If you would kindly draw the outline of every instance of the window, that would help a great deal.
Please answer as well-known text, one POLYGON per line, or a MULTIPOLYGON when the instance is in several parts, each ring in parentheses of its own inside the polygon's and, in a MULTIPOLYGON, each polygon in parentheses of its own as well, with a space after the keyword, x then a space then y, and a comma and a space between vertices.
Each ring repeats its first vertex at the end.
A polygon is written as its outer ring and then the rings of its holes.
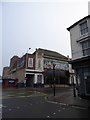
POLYGON ((84 78, 84 79, 88 77, 89 75, 90 77, 90 67, 85 67, 87 68, 83 68, 84 78))
POLYGON ((24 58, 23 57, 19 59, 17 64, 17 68, 20 68, 24 66, 24 58))
POLYGON ((28 63, 28 67, 33 67, 33 58, 29 58, 28 63))
POLYGON ((38 68, 41 68, 41 60, 39 58, 38 63, 38 68))
POLYGON ((37 81, 38 83, 42 83, 42 75, 38 75, 37 77, 37 81))
POLYGON ((90 55, 90 40, 89 40, 82 42, 82 46, 83 56, 90 55))
POLYGON ((83 35, 89 32, 88 31, 87 21, 84 21, 84 22, 80 24, 80 29, 81 35, 83 35))

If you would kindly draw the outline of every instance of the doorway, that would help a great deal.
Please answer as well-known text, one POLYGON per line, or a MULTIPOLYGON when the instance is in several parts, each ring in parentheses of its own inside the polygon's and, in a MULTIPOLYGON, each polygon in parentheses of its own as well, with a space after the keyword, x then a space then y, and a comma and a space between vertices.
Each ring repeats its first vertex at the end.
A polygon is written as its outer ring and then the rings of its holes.
POLYGON ((26 83, 26 87, 33 87, 34 83, 34 75, 32 74, 27 74, 26 76, 27 78, 26 83))
POLYGON ((90 77, 89 75, 85 81, 86 87, 86 93, 89 94, 90 94, 90 77))

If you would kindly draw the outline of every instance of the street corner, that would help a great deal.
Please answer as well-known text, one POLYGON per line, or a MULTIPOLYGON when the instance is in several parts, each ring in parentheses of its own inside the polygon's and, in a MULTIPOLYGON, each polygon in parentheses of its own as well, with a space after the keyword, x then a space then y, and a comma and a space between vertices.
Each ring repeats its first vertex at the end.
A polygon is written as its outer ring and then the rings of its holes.
POLYGON ((89 101, 84 99, 82 99, 78 97, 74 97, 69 95, 69 96, 64 94, 60 96, 47 96, 46 100, 47 98, 47 101, 60 104, 65 105, 73 106, 81 108, 83 108, 88 109, 86 108, 90 109, 89 101))
POLYGON ((64 95, 56 96, 48 96, 47 99, 55 102, 63 102, 67 101, 67 99, 71 96, 67 94, 62 94, 64 95))

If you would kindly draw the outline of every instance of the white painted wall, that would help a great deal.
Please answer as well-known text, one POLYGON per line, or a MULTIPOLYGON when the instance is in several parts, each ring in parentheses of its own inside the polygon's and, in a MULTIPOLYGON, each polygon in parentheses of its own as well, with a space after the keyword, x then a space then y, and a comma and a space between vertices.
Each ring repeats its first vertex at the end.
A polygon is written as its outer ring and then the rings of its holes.
POLYGON ((90 35, 90 18, 88 19, 88 23, 89 33, 86 35, 82 36, 80 35, 80 31, 79 24, 78 24, 71 29, 70 32, 71 46, 72 56, 72 60, 80 58, 84 57, 83 56, 82 47, 80 43, 81 42, 76 42, 82 38, 84 38, 90 35))
POLYGON ((70 73, 69 84, 72 84, 72 76, 73 74, 74 81, 75 85, 76 83, 75 71, 76 70, 72 69, 72 65, 70 63, 69 65, 69 71, 70 73))
POLYGON ((37 76, 40 75, 42 75, 42 85, 44 82, 44 77, 42 73, 37 73, 36 75, 35 73, 34 81, 35 85, 38 81, 37 80, 37 76))
POLYGON ((82 51, 81 44, 77 43, 77 40, 81 39, 80 38, 80 32, 79 25, 74 26, 70 31, 71 43, 72 59, 76 59, 82 57, 82 51))
POLYGON ((89 37, 90 35, 90 19, 89 17, 88 21, 89 33, 89 37))
POLYGON ((43 57, 43 52, 42 54, 38 54, 38 52, 36 52, 36 61, 35 70, 39 70, 43 71, 43 62, 44 58, 43 57), (38 67, 38 61, 41 60, 41 67, 38 67))
POLYGON ((88 15, 90 15, 90 0, 88 3, 88 15))
POLYGON ((34 81, 35 85, 37 82, 37 74, 35 74, 34 81))

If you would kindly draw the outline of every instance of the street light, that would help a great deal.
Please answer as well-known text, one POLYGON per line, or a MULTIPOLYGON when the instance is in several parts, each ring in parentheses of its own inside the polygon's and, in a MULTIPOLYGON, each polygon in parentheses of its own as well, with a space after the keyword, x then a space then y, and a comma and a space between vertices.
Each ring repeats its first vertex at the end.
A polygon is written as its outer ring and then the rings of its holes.
MULTIPOLYGON (((26 68, 27 70, 28 64, 28 51, 32 48, 29 48, 26 53, 26 57, 25 60, 26 58, 25 62, 26 60, 25 64, 26 62, 25 66, 25 70, 26 68)), ((25 71, 25 78, 24 83, 26 88, 26 82, 27 78, 26 74, 26 70, 25 71)))
POLYGON ((76 97, 76 91, 74 81, 74 76, 72 74, 71 78, 73 87, 73 96, 76 97))
POLYGON ((56 64, 53 64, 53 93, 55 97, 55 68, 56 64))
POLYGON ((29 48, 26 53, 26 69, 28 66, 28 51, 32 48, 29 48))

